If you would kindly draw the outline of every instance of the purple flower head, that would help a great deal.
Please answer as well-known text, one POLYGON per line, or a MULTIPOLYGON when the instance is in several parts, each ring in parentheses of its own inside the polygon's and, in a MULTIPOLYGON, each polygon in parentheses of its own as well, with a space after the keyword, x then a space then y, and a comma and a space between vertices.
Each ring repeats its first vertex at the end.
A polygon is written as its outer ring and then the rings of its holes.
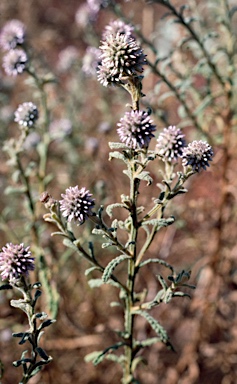
POLYGON ((38 109, 36 105, 35 105, 31 102, 26 102, 24 103, 19 105, 16 111, 15 112, 15 119, 14 119, 20 126, 25 127, 32 127, 37 119, 38 119, 38 109))
POLYGON ((170 127, 164 129, 162 133, 161 132, 157 140, 157 142, 156 149, 159 156, 161 156, 162 160, 164 161, 168 160, 169 161, 177 160, 179 158, 178 157, 182 156, 183 150, 184 146, 185 148, 186 143, 184 138, 185 136, 180 129, 175 126, 168 126, 170 127))
POLYGON ((132 25, 128 24, 121 20, 116 20, 112 21, 106 26, 102 36, 103 41, 104 40, 110 35, 116 36, 118 32, 121 35, 125 35, 131 38, 134 38, 133 34, 134 30, 134 28, 132 25))
POLYGON ((191 142, 188 146, 183 149, 182 158, 182 162, 183 166, 191 166, 194 172, 199 172, 202 167, 205 170, 208 165, 209 167, 209 161, 212 161, 213 153, 214 155, 212 148, 207 142, 203 141, 199 140, 201 141, 195 141, 191 142))
POLYGON ((72 130, 72 123, 69 119, 65 118, 61 118, 63 119, 58 119, 53 121, 50 125, 49 128, 49 132, 52 139, 56 140, 60 140, 71 134, 72 130))
POLYGON ((98 68, 98 80, 105 86, 112 84, 117 85, 125 78, 130 77, 137 76, 143 72, 143 67, 146 63, 146 55, 144 55, 142 50, 135 40, 129 36, 122 34, 118 32, 116 36, 108 35, 100 47, 101 51, 101 64, 98 68))
POLYGON ((67 221, 71 222, 72 220, 79 221, 79 224, 83 224, 88 217, 93 215, 92 210, 95 204, 93 199, 91 198, 92 194, 84 187, 79 189, 78 185, 74 187, 70 187, 66 189, 66 193, 61 195, 63 199, 59 201, 62 214, 66 219, 67 221))
POLYGON ((98 13, 101 8, 106 8, 108 5, 110 1, 111 0, 87 0, 87 3, 91 11, 95 13, 96 14, 98 13))
POLYGON ((129 148, 135 149, 139 147, 142 148, 147 148, 151 140, 154 136, 152 132, 156 131, 156 127, 151 119, 148 113, 144 111, 133 111, 129 112, 126 112, 123 118, 121 118, 119 123, 117 124, 119 128, 117 130, 119 136, 121 141, 126 144, 129 148))
POLYGON ((15 76, 22 73, 26 68, 26 63, 27 65, 28 58, 25 52, 21 49, 17 49, 13 50, 10 50, 3 58, 3 66, 7 75, 10 75, 15 76))
POLYGON ((18 279, 23 275, 28 275, 30 271, 34 270, 34 259, 31 255, 31 252, 29 251, 30 247, 24 247, 24 244, 15 245, 11 243, 7 243, 5 247, 3 247, 0 253, 0 268, 2 280, 9 279, 9 281, 14 281, 18 279))
POLYGON ((68 46, 59 53, 58 60, 57 69, 62 73, 64 73, 70 70, 77 62, 79 57, 79 53, 76 47, 72 46, 68 46))
POLYGON ((85 75, 95 77, 96 75, 96 71, 100 62, 101 62, 100 57, 100 53, 101 53, 99 49, 91 46, 92 47, 89 46, 86 50, 85 57, 84 55, 83 60, 82 71, 83 71, 85 75))
POLYGON ((24 43, 25 35, 25 27, 23 23, 21 21, 13 19, 5 24, 1 31, 0 36, 0 45, 3 49, 7 51, 13 49, 14 49, 18 46, 23 44, 24 43))

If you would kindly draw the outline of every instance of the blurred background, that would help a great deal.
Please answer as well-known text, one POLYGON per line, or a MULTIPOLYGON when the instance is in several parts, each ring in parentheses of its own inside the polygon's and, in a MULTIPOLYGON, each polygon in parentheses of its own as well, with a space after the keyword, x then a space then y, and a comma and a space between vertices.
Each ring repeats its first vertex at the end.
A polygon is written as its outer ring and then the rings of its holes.
MULTIPOLYGON (((221 0, 187 0, 183 9, 184 1, 172 1, 179 14, 184 16, 183 23, 175 21, 176 16, 159 2, 131 1, 118 1, 111 7, 102 2, 91 2, 95 7, 87 8, 91 1, 23 0, 0 0, 0 27, 13 18, 20 20, 26 25, 26 38, 37 73, 55 79, 46 88, 50 119, 49 133, 50 141, 47 163, 48 191, 57 200, 68 186, 85 186, 93 192, 97 207, 120 201, 121 193, 128 194, 128 182, 122 172, 123 168, 118 160, 109 161, 108 141, 118 141, 116 125, 127 109, 130 102, 129 96, 122 88, 104 88, 96 79, 97 53, 104 28, 110 21, 120 18, 134 25, 137 36, 150 63, 144 71, 142 108, 152 108, 152 118, 157 126, 156 136, 167 126, 176 125, 184 130, 188 142, 195 140, 207 140, 213 147, 215 156, 210 168, 189 179, 187 187, 189 192, 174 199, 168 208, 167 215, 175 215, 175 224, 160 231, 146 257, 159 257, 173 265, 177 271, 192 269, 191 282, 197 286, 190 300, 177 298, 167 305, 163 304, 153 310, 152 314, 168 332, 175 352, 158 343, 143 352, 147 363, 138 368, 138 379, 147 384, 234 384, 237 380, 237 283, 236 260, 237 253, 236 206, 236 83, 236 45, 237 23, 235 1, 221 0), (164 18, 168 10, 172 14, 164 18), (192 16, 196 20, 188 24, 192 16)), ((42 217, 47 212, 38 201, 40 195, 34 170, 38 165, 38 154, 41 137, 40 129, 32 131, 25 143, 22 162, 33 170, 30 176, 37 208, 37 225, 40 229, 40 244, 44 251, 46 271, 41 277, 43 285, 42 308, 58 321, 48 329, 41 343, 54 360, 30 382, 43 384, 56 383, 101 384, 120 383, 121 372, 112 362, 106 361, 95 367, 84 361, 85 355, 95 350, 101 350, 117 341, 114 329, 121 329, 123 323, 122 312, 118 307, 111 308, 109 303, 117 298, 117 290, 105 285, 98 289, 91 289, 84 274, 88 264, 63 245, 61 239, 50 236, 55 228, 45 224, 42 217)), ((10 241, 31 244, 32 238, 30 221, 23 195, 15 188, 18 183, 7 153, 1 150, 0 159, 1 214, 0 219, 1 247, 10 241)), ((20 103, 32 100, 41 109, 38 92, 25 74, 14 77, 7 76, 2 67, 0 71, 0 139, 2 148, 5 141, 18 136, 18 129, 14 119, 14 113, 20 103)), ((21 332, 26 323, 24 315, 10 306, 9 301, 15 294, 11 291, 0 293, 0 358, 4 366, 3 384, 18 383, 21 377, 20 368, 12 368, 12 361, 17 360, 24 349, 11 337, 12 332, 21 332)), ((138 282, 138 287, 148 289, 151 298, 156 293, 159 285, 155 275, 163 272, 160 266, 146 266, 138 282)), ((92 237, 90 224, 76 228, 85 243, 94 240, 98 259, 106 266, 112 255, 102 250, 100 242, 92 237)), ((153 164, 149 169, 155 182, 150 187, 144 186, 140 204, 152 207, 152 199, 158 196, 157 184, 162 178, 153 164)), ((152 337, 152 331, 142 318, 135 325, 138 338, 152 337)), ((123 273, 123 267, 118 267, 117 274, 123 273)))

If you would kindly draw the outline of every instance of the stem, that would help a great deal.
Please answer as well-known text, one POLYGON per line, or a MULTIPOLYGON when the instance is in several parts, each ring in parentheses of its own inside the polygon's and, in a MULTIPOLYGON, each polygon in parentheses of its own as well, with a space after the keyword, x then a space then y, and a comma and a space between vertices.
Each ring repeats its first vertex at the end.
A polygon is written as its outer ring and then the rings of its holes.
POLYGON ((136 170, 136 166, 134 162, 131 166, 132 176, 130 188, 130 193, 131 209, 130 213, 132 221, 131 226, 131 230, 129 240, 130 246, 129 246, 131 257, 128 262, 128 276, 127 285, 128 293, 125 300, 125 332, 127 336, 127 344, 125 347, 125 367, 124 372, 123 383, 125 384, 131 383, 133 378, 132 370, 133 352, 134 348, 133 341, 134 314, 132 314, 132 310, 134 303, 134 288, 136 272, 136 245, 139 225, 138 224, 136 208, 137 204, 137 197, 139 186, 139 180, 135 178, 136 170))

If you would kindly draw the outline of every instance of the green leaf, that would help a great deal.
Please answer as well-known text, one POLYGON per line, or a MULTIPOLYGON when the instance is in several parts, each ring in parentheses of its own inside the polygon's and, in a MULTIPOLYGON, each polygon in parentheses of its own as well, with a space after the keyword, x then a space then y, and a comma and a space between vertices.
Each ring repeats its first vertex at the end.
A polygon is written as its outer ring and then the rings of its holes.
POLYGON ((107 283, 111 276, 114 270, 119 264, 125 260, 129 259, 129 257, 125 255, 120 255, 111 261, 106 267, 103 274, 102 279, 104 283, 107 283))

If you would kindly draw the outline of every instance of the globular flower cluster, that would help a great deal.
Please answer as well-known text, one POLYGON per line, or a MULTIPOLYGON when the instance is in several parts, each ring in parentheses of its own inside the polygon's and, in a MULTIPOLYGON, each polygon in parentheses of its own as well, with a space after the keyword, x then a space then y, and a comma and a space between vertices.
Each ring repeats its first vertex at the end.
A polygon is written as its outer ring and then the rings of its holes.
POLYGON ((121 141, 129 147, 133 149, 140 148, 147 148, 151 140, 154 136, 152 132, 156 131, 156 127, 150 117, 148 113, 144 111, 129 111, 131 112, 126 112, 124 116, 117 125, 118 127, 117 132, 119 136, 121 141))
POLYGON ((111 34, 106 36, 100 47, 101 52, 101 63, 98 68, 98 79, 102 85, 106 86, 111 85, 118 85, 122 82, 129 77, 137 76, 143 72, 143 67, 146 63, 146 55, 144 55, 143 51, 137 43, 130 35, 118 33, 115 35, 111 34))
POLYGON ((7 243, 5 247, 3 247, 0 253, 0 268, 2 280, 9 279, 9 282, 17 280, 21 278, 21 276, 28 275, 30 271, 34 270, 34 259, 31 255, 30 247, 24 247, 23 243, 15 245, 11 243, 7 243))
POLYGON ((71 120, 67 119, 68 118, 64 118, 60 119, 53 120, 49 127, 49 132, 52 139, 58 140, 62 139, 71 134, 73 126, 71 120))
POLYGON ((97 48, 90 46, 86 49, 86 52, 83 58, 82 70, 85 75, 87 76, 91 76, 96 77, 96 71, 101 61, 100 58, 100 50, 97 48))
POLYGON ((3 66, 5 70, 5 71, 8 75, 15 76, 19 74, 21 74, 26 70, 28 59, 27 54, 21 49, 13 49, 15 50, 10 50, 3 58, 3 66))
POLYGON ((65 73, 71 69, 77 62, 79 57, 79 53, 76 47, 72 46, 68 46, 59 53, 58 60, 57 68, 61 73, 65 73))
POLYGON ((0 35, 0 45, 2 49, 7 51, 13 49, 14 49, 18 46, 23 44, 25 39, 25 27, 23 23, 21 21, 13 19, 6 23, 2 29, 0 35))
POLYGON ((60 210, 67 221, 71 222, 73 219, 75 222, 79 222, 79 224, 83 224, 88 217, 93 215, 92 209, 95 205, 94 200, 91 193, 84 187, 79 189, 78 185, 74 187, 70 187, 66 189, 66 193, 61 195, 63 199, 59 201, 60 205, 60 210))
POLYGON ((111 21, 105 28, 103 33, 102 35, 102 39, 104 40, 109 36, 111 35, 116 36, 118 32, 121 35, 125 35, 134 39, 135 39, 135 36, 133 35, 134 29, 133 25, 127 24, 123 21, 119 19, 117 20, 111 21))
POLYGON ((32 127, 37 119, 38 119, 39 114, 38 113, 38 109, 36 105, 31 102, 25 102, 22 104, 20 104, 15 112, 15 119, 14 119, 20 126, 25 127, 32 127))
POLYGON ((183 148, 182 159, 182 163, 185 167, 190 165, 191 166, 193 171, 195 172, 199 172, 202 167, 205 171, 209 165, 209 161, 212 161, 213 153, 212 147, 206 142, 201 140, 199 141, 194 141, 190 143, 187 147, 183 148))
POLYGON ((175 126, 168 126, 170 127, 164 129, 160 134, 157 140, 156 150, 158 154, 162 159, 164 161, 175 161, 180 157, 182 156, 183 150, 183 149, 186 145, 185 138, 184 139, 185 136, 180 129, 175 126))

